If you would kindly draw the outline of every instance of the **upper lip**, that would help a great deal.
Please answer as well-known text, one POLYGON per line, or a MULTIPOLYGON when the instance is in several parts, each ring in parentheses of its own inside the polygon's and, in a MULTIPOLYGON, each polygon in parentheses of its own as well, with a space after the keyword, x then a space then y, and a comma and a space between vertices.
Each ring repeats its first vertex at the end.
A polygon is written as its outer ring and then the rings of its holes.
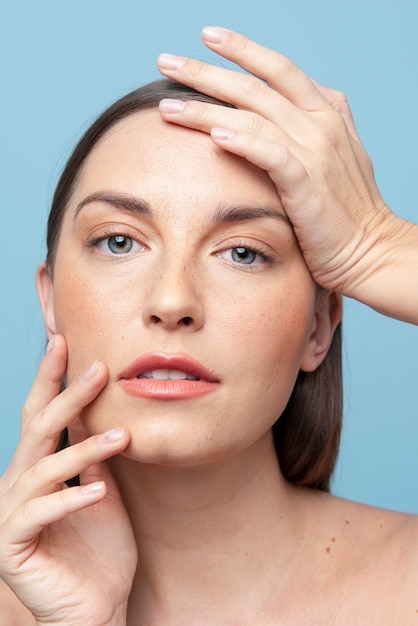
POLYGON ((196 360, 187 355, 183 354, 148 353, 136 359, 119 374, 118 380, 135 378, 148 371, 161 369, 178 370, 184 372, 197 378, 205 380, 209 382, 219 382, 219 379, 209 370, 196 360))

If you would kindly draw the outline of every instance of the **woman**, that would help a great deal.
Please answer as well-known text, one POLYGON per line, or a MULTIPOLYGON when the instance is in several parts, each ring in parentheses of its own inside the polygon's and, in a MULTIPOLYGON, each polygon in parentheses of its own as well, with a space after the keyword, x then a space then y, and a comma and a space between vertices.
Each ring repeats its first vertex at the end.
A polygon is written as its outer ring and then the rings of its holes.
POLYGON ((336 499, 327 492, 338 443, 340 410, 339 373, 332 379, 338 357, 341 293, 357 298, 389 315, 417 323, 416 293, 410 288, 417 273, 417 227, 394 217, 378 195, 369 163, 357 138, 346 104, 334 92, 316 86, 287 60, 231 31, 209 28, 202 33, 206 44, 253 74, 249 76, 162 54, 158 62, 162 73, 209 96, 164 83, 142 89, 111 107, 82 138, 59 182, 49 220, 47 261, 37 271, 37 285, 50 344, 22 413, 22 438, 1 484, 0 563, 2 605, 9 624, 123 625, 174 624, 413 624, 417 618, 417 518, 336 499), (71 445, 54 454, 61 431, 68 428, 71 445))

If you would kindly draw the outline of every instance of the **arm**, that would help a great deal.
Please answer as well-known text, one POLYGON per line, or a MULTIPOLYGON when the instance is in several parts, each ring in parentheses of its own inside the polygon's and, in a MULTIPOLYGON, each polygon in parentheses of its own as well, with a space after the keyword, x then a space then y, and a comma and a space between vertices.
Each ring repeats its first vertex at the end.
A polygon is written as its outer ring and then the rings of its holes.
POLYGON ((210 134, 215 144, 225 150, 243 157, 268 172, 292 223, 306 262, 315 280, 323 287, 356 299, 384 314, 418 325, 418 226, 395 216, 382 199, 375 182, 372 165, 356 132, 348 105, 342 94, 318 86, 288 59, 251 41, 239 34, 225 29, 209 28, 203 30, 204 43, 211 49, 249 72, 245 74, 206 64, 196 60, 163 55, 159 56, 159 69, 166 76, 235 105, 237 110, 193 101, 186 104, 167 101, 161 102, 160 111, 166 121, 198 129, 210 134))

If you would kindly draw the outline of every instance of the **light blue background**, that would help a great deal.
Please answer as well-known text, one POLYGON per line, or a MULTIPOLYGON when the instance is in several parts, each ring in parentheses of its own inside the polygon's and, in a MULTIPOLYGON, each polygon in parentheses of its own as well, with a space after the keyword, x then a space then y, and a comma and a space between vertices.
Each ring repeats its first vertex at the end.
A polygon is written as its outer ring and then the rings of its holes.
MULTIPOLYGON (((132 88, 158 77, 155 65, 156 54, 163 51, 214 59, 200 42, 200 30, 204 24, 228 26, 289 56, 321 83, 334 86, 348 93, 360 134, 374 161, 377 179, 385 199, 399 215, 418 222, 417 184, 418 180, 418 125, 417 116, 418 88, 418 4, 413 0, 287 0, 259 0, 253 3, 231 0, 156 2, 93 0, 3 1, 0 11, 1 105, 0 163, 1 167, 0 202, 2 234, 1 291, 0 436, 0 473, 6 467, 18 438, 19 413, 44 346, 44 335, 33 284, 34 270, 44 255, 44 232, 50 199, 61 167, 76 139, 94 117, 109 103, 132 88)), ((418 430, 417 369, 418 328, 384 318, 357 303, 345 301, 345 350, 346 414, 342 451, 334 483, 334 492, 342 496, 385 507, 418 513, 418 430)))

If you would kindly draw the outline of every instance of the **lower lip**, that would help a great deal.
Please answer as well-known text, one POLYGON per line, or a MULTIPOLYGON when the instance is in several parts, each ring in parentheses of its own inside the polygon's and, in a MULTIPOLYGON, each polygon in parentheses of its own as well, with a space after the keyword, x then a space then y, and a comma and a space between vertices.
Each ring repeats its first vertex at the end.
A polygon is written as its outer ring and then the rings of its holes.
POLYGON ((179 400, 196 398, 212 392, 219 388, 219 383, 202 380, 193 381, 189 380, 163 380, 148 378, 134 378, 130 379, 121 379, 119 382, 120 386, 128 393, 134 396, 148 398, 163 400, 179 400))

